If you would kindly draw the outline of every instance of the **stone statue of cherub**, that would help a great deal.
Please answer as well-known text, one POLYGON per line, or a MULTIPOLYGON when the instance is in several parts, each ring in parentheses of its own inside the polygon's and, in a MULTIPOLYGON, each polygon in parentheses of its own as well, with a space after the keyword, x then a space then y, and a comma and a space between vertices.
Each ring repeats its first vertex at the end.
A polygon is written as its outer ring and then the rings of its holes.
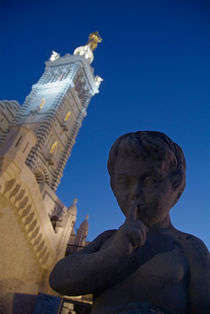
POLYGON ((59 261, 54 268, 50 276, 50 286, 60 294, 73 296, 93 293, 93 303, 92 314, 141 313, 177 313, 181 314, 188 313, 199 314, 210 313, 210 255, 205 245, 200 239, 175 229, 170 220, 169 212, 181 195, 185 186, 185 173, 186 165, 182 149, 163 133, 151 131, 140 131, 133 133, 128 133, 118 138, 110 150, 108 164, 111 186, 118 203, 126 218, 124 223, 116 230, 105 231, 86 247, 74 255, 66 257, 59 261))

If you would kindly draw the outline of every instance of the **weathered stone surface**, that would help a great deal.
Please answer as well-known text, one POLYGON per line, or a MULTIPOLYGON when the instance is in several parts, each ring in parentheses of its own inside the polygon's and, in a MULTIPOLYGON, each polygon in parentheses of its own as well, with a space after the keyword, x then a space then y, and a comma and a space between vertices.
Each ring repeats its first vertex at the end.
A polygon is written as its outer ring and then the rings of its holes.
POLYGON ((112 147, 109 155, 108 168, 111 178, 111 185, 118 203, 126 218, 122 226, 117 230, 110 230, 103 233, 85 248, 78 253, 63 259, 56 265, 50 276, 50 285, 58 292, 68 295, 77 295, 93 293, 94 301, 92 314, 123 313, 210 313, 210 274, 209 253, 202 241, 192 236, 179 231, 174 228, 170 221, 169 212, 180 196, 185 186, 185 160, 181 148, 161 132, 143 132, 129 133, 119 138, 112 147))

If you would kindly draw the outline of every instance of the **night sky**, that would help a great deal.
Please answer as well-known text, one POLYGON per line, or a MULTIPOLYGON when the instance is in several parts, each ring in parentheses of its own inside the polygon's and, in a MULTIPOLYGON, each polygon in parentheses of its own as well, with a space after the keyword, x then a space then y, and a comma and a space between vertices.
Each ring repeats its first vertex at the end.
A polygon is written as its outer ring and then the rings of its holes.
POLYGON ((0 56, 1 82, 0 99, 15 99, 22 104, 25 98, 44 70, 44 62, 48 60, 53 49, 63 55, 67 53, 73 54, 74 48, 86 44, 89 33, 98 30, 103 40, 94 53, 93 65, 96 74, 103 78, 99 94, 93 96, 88 109, 88 113, 81 128, 57 193, 63 203, 67 206, 78 196, 78 213, 77 228, 86 215, 90 214, 88 241, 92 239, 104 230, 117 228, 123 223, 124 219, 110 188, 106 163, 110 147, 117 137, 127 132, 141 130, 151 130, 162 131, 183 148, 187 163, 187 185, 182 197, 171 212, 172 222, 179 230, 196 235, 210 248, 210 237, 209 233, 210 217, 210 138, 209 65, 210 43, 209 39, 210 23, 210 2, 201 0, 196 1, 174 0, 163 1, 151 0, 86 1, 82 0, 50 1, 24 1, 0 0, 0 31, 1 43, 0 56))

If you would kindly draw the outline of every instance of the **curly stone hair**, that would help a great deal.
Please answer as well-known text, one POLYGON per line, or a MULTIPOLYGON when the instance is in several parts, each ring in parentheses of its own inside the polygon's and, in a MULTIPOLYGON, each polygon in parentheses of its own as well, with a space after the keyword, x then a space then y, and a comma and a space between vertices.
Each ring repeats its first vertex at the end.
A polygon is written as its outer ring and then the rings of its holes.
POLYGON ((182 150, 179 145, 173 142, 168 136, 161 132, 151 131, 137 131, 120 136, 114 143, 111 148, 109 155, 108 164, 108 169, 110 176, 114 173, 115 165, 117 158, 119 154, 123 154, 124 157, 131 155, 131 154, 137 158, 139 154, 144 158, 150 158, 161 163, 166 163, 168 170, 170 180, 172 184, 173 189, 178 191, 178 199, 182 193, 185 187, 185 176, 186 164, 184 155, 182 150))

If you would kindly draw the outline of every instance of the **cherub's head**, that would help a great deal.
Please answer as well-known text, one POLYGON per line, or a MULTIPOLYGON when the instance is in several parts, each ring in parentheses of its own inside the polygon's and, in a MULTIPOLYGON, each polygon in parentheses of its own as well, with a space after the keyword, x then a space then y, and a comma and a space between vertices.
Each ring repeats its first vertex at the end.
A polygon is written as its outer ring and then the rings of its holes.
POLYGON ((108 169, 111 180, 111 186, 115 196, 121 209, 126 216, 135 201, 138 211, 138 219, 142 220, 145 224, 150 226, 160 222, 167 216, 169 211, 177 201, 183 192, 185 185, 185 172, 186 168, 185 159, 181 148, 173 142, 164 134, 160 132, 150 131, 137 131, 139 132, 125 134, 117 139, 110 150, 108 164, 108 169))

